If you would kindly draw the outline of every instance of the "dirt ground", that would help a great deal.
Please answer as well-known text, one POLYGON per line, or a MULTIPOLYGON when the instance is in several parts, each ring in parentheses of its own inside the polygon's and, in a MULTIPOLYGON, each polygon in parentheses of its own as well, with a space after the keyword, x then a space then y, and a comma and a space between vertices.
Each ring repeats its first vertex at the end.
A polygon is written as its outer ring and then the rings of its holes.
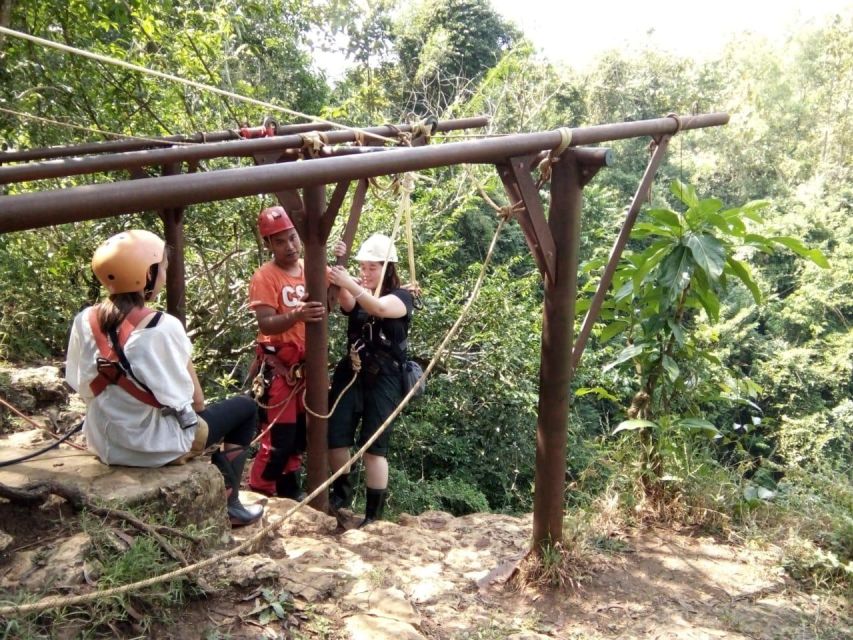
MULTIPOLYGON (((526 545, 531 519, 479 514, 458 518, 432 512, 403 518, 404 524, 380 523, 373 532, 336 530, 321 514, 306 514, 267 545, 263 553, 242 558, 247 565, 278 564, 280 574, 248 576, 242 566, 233 572, 244 576, 244 585, 222 583, 230 569, 209 576, 221 589, 208 597, 195 600, 182 609, 164 613, 144 635, 132 625, 116 623, 108 634, 117 637, 236 639, 270 638, 483 640, 556 638, 568 640, 633 639, 683 639, 839 640, 853 638, 849 603, 837 596, 804 593, 778 567, 776 549, 750 549, 721 542, 694 532, 657 528, 628 532, 613 551, 590 556, 591 569, 576 592, 513 588, 499 580, 488 582, 501 562, 518 558, 526 545), (263 594, 274 593, 285 608, 284 617, 263 616, 268 600, 263 594), (358 587, 376 601, 365 609, 352 598, 358 587), (392 613, 382 614, 382 599, 390 603, 392 613)), ((76 530, 73 516, 59 506, 39 512, 2 504, 0 511, 6 529, 17 543, 0 557, 0 578, 9 570, 11 551, 53 546, 76 530)), ((294 503, 273 500, 268 507, 272 515, 294 503)), ((79 637, 75 632, 50 637, 79 637)), ((244 529, 237 540, 253 533, 244 529)))
MULTIPOLYGON (((601 544, 582 553, 587 570, 578 588, 564 591, 512 587, 501 568, 522 557, 529 545, 532 518, 479 513, 457 518, 438 512, 400 517, 398 523, 378 522, 365 529, 343 531, 331 517, 308 510, 301 511, 251 553, 217 565, 203 577, 217 589, 177 610, 155 612, 153 626, 147 630, 130 622, 104 629, 105 637, 225 640, 267 638, 345 640, 531 640, 674 639, 847 640, 853 638, 850 602, 837 595, 805 592, 784 574, 777 547, 752 548, 709 537, 696 530, 651 527, 623 532, 609 544, 601 544)), ((0 529, 12 538, 0 551, 0 605, 20 595, 24 581, 53 563, 51 552, 80 531, 76 515, 58 500, 40 509, 5 504, 0 499, 0 529), (20 572, 22 555, 30 553, 32 566, 20 572)), ((80 553, 67 555, 69 566, 53 584, 62 595, 103 588, 85 574, 80 553)), ((279 518, 295 503, 282 499, 269 499, 264 524, 279 518)), ((47 627, 50 638, 83 637, 86 627, 47 627)), ((262 524, 235 531, 232 544, 250 537, 262 524)), ((7 622, 0 618, 0 638, 28 636, 3 633, 7 622)))
MULTIPOLYGON (((421 608, 420 635, 434 640, 557 638, 567 640, 632 639, 681 639, 839 640, 853 638, 849 602, 824 594, 808 594, 798 589, 775 563, 774 551, 749 550, 719 543, 709 538, 661 529, 634 532, 623 551, 602 558, 594 573, 586 579, 579 591, 569 593, 534 589, 516 591, 505 585, 481 589, 473 582, 447 595, 443 603, 432 602, 421 608)), ((250 611, 254 603, 236 604, 234 596, 210 603, 204 611, 225 637, 242 638, 276 637, 349 638, 344 621, 346 613, 332 601, 309 605, 297 602, 297 614, 290 621, 290 635, 280 626, 263 630, 251 623, 239 622, 233 607, 250 611), (317 616, 322 616, 326 623, 317 623, 317 616)), ((183 637, 173 628, 162 637, 183 637)), ((393 559, 387 559, 388 572, 393 575, 393 559)))
MULTIPOLYGON (((631 639, 684 639, 839 640, 853 638, 850 604, 838 596, 805 593, 780 568, 778 548, 756 549, 733 545, 695 532, 655 528, 625 532, 609 551, 585 551, 588 569, 577 590, 519 589, 489 576, 502 574, 500 567, 522 557, 530 538, 530 519, 478 513, 460 518, 434 512, 401 518, 401 524, 382 522, 363 530, 341 531, 330 517, 310 512, 284 528, 256 552, 207 576, 218 589, 208 596, 190 601, 182 610, 163 611, 151 629, 119 622, 105 632, 113 637, 236 639, 261 638, 481 640, 558 638, 568 640, 631 639), (271 616, 267 593, 285 607, 282 618, 271 616), (367 605, 358 596, 366 593, 367 605)), ((77 556, 59 548, 78 531, 77 518, 66 505, 55 503, 43 509, 0 504, 0 528, 14 540, 0 555, 0 603, 20 590, 8 578, 21 554, 32 554, 33 567, 20 574, 28 579, 54 562, 45 552, 54 549, 70 565, 60 571, 61 594, 88 592, 100 586, 89 581, 77 556)), ((266 508, 271 517, 282 514, 293 502, 271 499, 266 508)), ((71 633, 57 631, 49 637, 79 637, 80 627, 71 633)), ((252 527, 237 532, 236 543, 252 534, 252 527)))

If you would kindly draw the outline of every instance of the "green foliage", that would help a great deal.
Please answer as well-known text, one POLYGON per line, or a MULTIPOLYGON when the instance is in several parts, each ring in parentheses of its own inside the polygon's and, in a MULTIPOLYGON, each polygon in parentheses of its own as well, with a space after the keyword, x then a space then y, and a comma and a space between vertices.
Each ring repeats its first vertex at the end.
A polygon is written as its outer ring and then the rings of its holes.
POLYGON ((682 212, 657 207, 646 212, 646 221, 637 222, 632 236, 644 244, 640 252, 627 252, 613 279, 614 296, 604 305, 602 317, 607 323, 597 336, 603 344, 624 332, 628 343, 602 371, 629 366, 636 372, 639 388, 628 411, 629 420, 621 422, 613 432, 638 431, 645 456, 640 471, 645 486, 651 488, 672 475, 665 472, 664 461, 669 449, 684 447, 683 432, 719 438, 723 436, 713 424, 695 415, 700 403, 722 395, 713 386, 726 367, 714 353, 713 343, 701 339, 698 329, 703 321, 717 323, 720 317, 721 299, 735 280, 747 287, 756 304, 763 299, 747 263, 740 258, 758 251, 770 254, 780 245, 827 268, 828 264, 820 250, 806 248, 798 239, 788 236, 764 236, 748 225, 761 222, 760 212, 769 205, 761 200, 727 210, 717 198, 700 199, 693 186, 674 181, 670 191, 687 208, 682 212), (705 371, 695 365, 699 360, 708 364, 705 371))
POLYGON ((257 616, 257 620, 259 624, 265 626, 272 622, 277 621, 282 622, 286 621, 289 614, 293 612, 294 608, 293 596, 288 592, 283 590, 276 592, 271 589, 262 589, 259 596, 256 600, 256 605, 246 616, 257 616))
MULTIPOLYGON (((772 515, 794 530, 786 562, 792 573, 827 585, 850 563, 848 506, 842 498, 850 485, 853 379, 853 183, 851 171, 853 16, 848 11, 836 20, 792 34, 784 49, 745 35, 716 60, 701 64, 652 51, 607 53, 589 72, 554 68, 483 0, 430 0, 405 8, 393 0, 370 0, 361 12, 342 1, 266 0, 182 3, 51 1, 13 4, 11 27, 347 123, 376 124, 430 111, 447 116, 488 114, 490 133, 540 130, 717 110, 733 114, 728 127, 678 133, 613 283, 613 290, 574 382, 567 463, 567 506, 602 510, 615 503, 625 522, 635 522, 644 508, 643 479, 658 479, 673 517, 717 528, 772 515), (312 50, 338 36, 353 66, 333 90, 312 66, 312 50), (817 524, 793 520, 800 512, 817 524), (723 202, 747 203, 728 210, 723 202)), ((461 332, 433 373, 426 398, 409 408, 396 424, 391 453, 393 510, 524 511, 532 507, 543 285, 518 225, 510 223, 499 240, 491 275, 461 332)), ((93 127, 142 135, 216 130, 277 115, 199 91, 5 38, 0 53, 3 106, 93 127)), ((199 205, 186 210, 187 319, 205 389, 212 399, 239 389, 248 366, 256 326, 244 303, 248 278, 265 257, 254 233, 255 214, 271 197, 199 205)), ((0 236, 0 358, 61 359, 72 315, 101 296, 86 266, 97 241, 128 226, 161 229, 153 213, 0 236)), ((497 223, 477 186, 502 203, 502 186, 491 166, 426 171, 413 196, 416 251, 425 307, 416 314, 411 339, 412 355, 427 362, 467 298, 497 223)), ((644 139, 613 142, 616 163, 584 188, 578 318, 583 315, 648 156, 644 139)), ((0 115, 0 139, 12 148, 67 144, 92 136, 0 115)), ((389 232, 397 202, 382 180, 368 197, 356 243, 375 231, 389 232)), ((89 183, 83 177, 2 187, 6 194, 89 183)), ((158 560, 141 547, 121 575, 158 560)), ((331 321, 333 359, 341 353, 342 322, 331 321)), ((203 169, 230 166, 227 161, 210 161, 203 169)))
POLYGON ((421 479, 413 482, 404 472, 391 469, 393 493, 390 505, 396 512, 417 513, 432 510, 444 511, 459 516, 490 511, 490 506, 484 494, 474 486, 461 479, 449 477, 427 480, 421 479))
POLYGON ((404 76, 413 88, 414 98, 413 109, 419 112, 442 113, 457 98, 469 94, 474 82, 497 63, 518 36, 516 28, 506 22, 491 6, 487 0, 425 0, 411 8, 395 28, 396 46, 404 76))

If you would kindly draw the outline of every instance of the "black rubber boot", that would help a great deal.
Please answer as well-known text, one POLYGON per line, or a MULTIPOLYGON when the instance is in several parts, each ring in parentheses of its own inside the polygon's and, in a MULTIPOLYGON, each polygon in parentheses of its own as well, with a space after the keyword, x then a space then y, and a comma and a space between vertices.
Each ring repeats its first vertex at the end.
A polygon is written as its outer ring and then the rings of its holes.
POLYGON ((216 451, 212 456, 211 461, 222 473, 225 483, 227 499, 227 512, 232 526, 242 526, 254 523, 263 515, 264 507, 260 505, 244 506, 239 499, 239 489, 243 470, 248 453, 248 448, 240 446, 236 446, 225 451, 216 451))
POLYGON ((332 488, 330 495, 330 505, 332 509, 336 510, 344 508, 348 508, 352 505, 354 490, 350 473, 344 473, 333 481, 332 488))
POLYGON ((280 475, 276 481, 276 492, 277 496, 291 499, 300 503, 307 495, 301 488, 300 475, 298 471, 280 475))
POLYGON ((373 489, 368 487, 366 490, 366 498, 365 517, 357 528, 361 528, 377 520, 381 519, 384 508, 387 493, 387 489, 373 489))

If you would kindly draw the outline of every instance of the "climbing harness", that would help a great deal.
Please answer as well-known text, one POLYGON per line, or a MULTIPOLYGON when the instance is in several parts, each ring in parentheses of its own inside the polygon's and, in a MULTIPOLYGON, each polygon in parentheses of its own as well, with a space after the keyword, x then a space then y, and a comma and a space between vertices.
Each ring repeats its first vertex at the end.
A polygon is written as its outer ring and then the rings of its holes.
POLYGON ((156 398, 150 388, 134 375, 131 365, 124 352, 123 348, 131 334, 142 321, 154 313, 154 317, 145 327, 152 328, 158 323, 162 314, 147 307, 137 307, 127 315, 117 329, 112 327, 106 335, 101 328, 98 319, 98 304, 89 310, 89 323, 100 354, 96 361, 98 374, 89 385, 94 396, 100 395, 110 383, 117 385, 137 400, 159 409, 165 408, 156 398))

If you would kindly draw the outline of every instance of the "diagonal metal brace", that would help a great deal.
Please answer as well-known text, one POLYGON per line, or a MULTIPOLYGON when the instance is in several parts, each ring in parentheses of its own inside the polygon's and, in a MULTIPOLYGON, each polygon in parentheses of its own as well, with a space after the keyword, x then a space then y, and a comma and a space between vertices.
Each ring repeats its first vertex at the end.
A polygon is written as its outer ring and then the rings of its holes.
POLYGON ((516 216, 524 233, 525 238, 540 271, 549 281, 554 282, 556 274, 556 248, 535 183, 529 170, 534 160, 529 156, 509 158, 508 162, 496 165, 508 196, 514 207, 520 204, 521 207, 516 216))
POLYGON ((650 186, 665 155, 671 135, 663 135, 657 142, 655 149, 627 212, 619 234, 611 250, 609 259, 572 350, 571 365, 573 372, 577 369, 593 326, 597 320, 606 294, 610 286, 623 251, 638 216, 642 203, 648 195, 650 186))

